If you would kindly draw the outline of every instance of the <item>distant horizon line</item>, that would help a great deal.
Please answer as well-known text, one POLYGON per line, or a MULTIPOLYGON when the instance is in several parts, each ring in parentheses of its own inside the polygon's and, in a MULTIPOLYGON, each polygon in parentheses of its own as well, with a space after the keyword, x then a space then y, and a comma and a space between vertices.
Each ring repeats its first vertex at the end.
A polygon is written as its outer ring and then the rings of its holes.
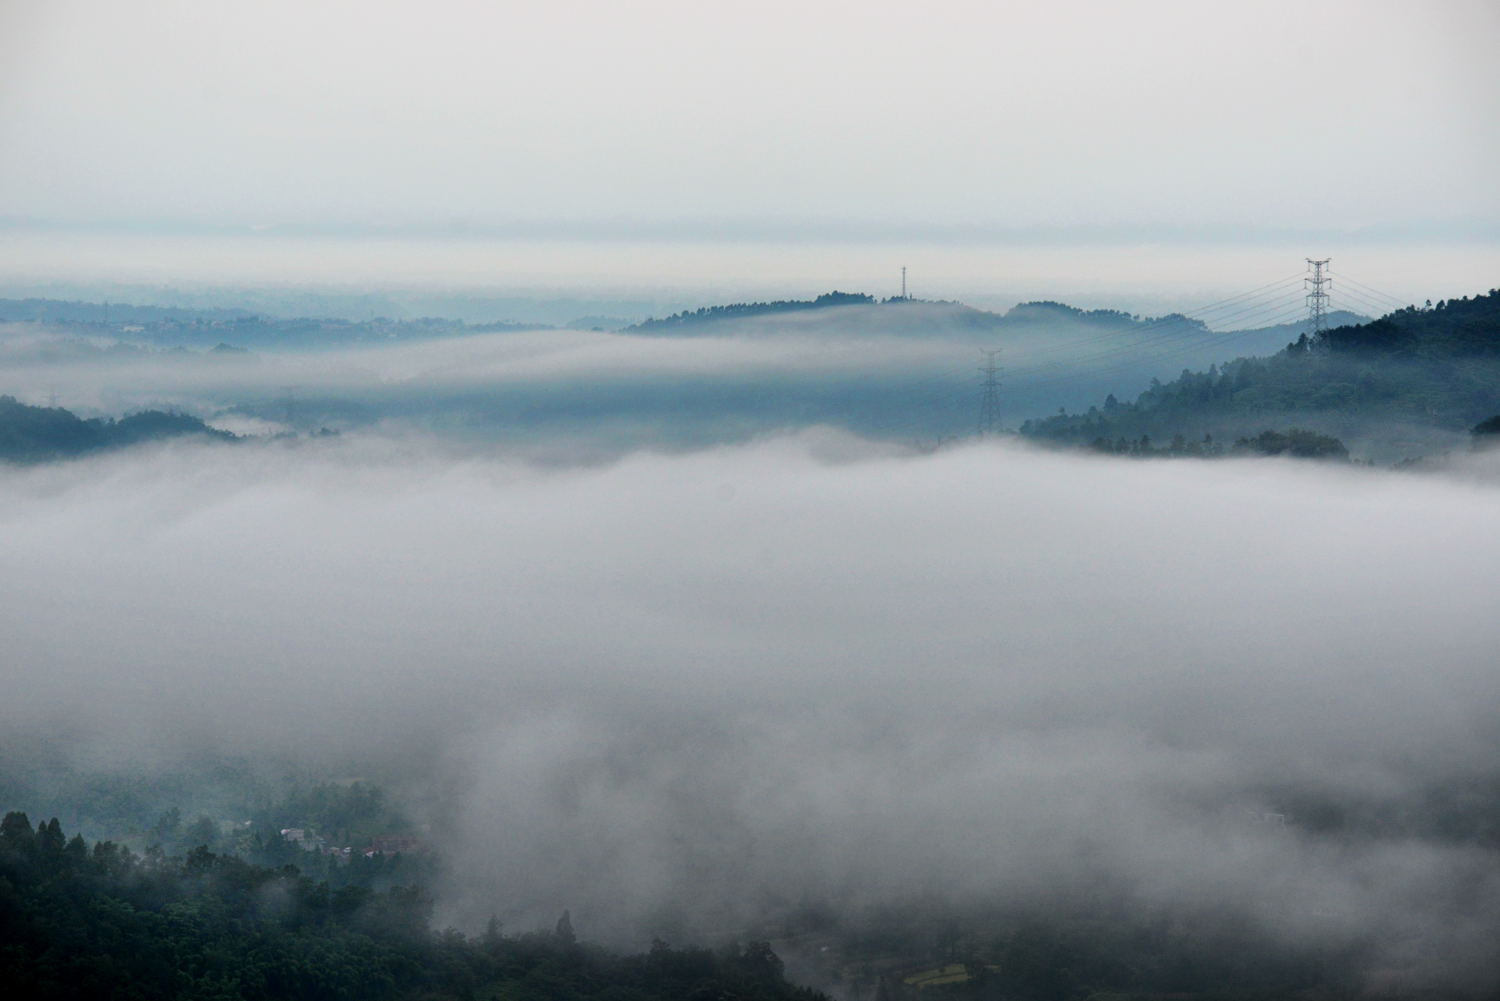
POLYGON ((629 219, 559 219, 474 222, 470 220, 386 222, 257 222, 210 220, 149 221, 140 219, 84 220, 0 214, 0 232, 118 236, 419 240, 505 240, 700 243, 772 243, 813 240, 831 243, 915 243, 1042 246, 1055 245, 1124 245, 1162 243, 1187 245, 1268 244, 1331 241, 1361 244, 1383 244, 1397 242, 1500 243, 1500 221, 1389 223, 1358 227, 1265 227, 1234 223, 1171 224, 1115 223, 1075 223, 1008 225, 976 222, 878 222, 832 219, 791 220, 738 217, 650 221, 629 219))

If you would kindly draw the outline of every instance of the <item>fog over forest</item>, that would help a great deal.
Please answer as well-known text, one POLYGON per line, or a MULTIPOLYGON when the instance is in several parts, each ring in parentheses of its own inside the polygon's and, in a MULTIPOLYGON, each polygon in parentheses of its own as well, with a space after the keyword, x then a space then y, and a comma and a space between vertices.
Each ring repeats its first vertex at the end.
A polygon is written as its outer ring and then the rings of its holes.
POLYGON ((1500 59, 1496 0, 812 2, 373 0, 0 0, 0 998, 223 1001, 1500 1001, 1500 59))
MULTIPOLYGON (((444 439, 522 447, 536 458, 568 463, 626 454, 638 448, 697 448, 824 423, 875 438, 929 447, 975 429, 975 363, 991 348, 1020 370, 1004 369, 1001 424, 1012 427, 1065 405, 1081 412, 1116 392, 1248 354, 1277 352, 1301 332, 1296 322, 1285 323, 1288 294, 1301 306, 1300 279, 1293 278, 1276 303, 1239 311, 1240 327, 1216 328, 1176 315, 1152 318, 1046 302, 1018 304, 1002 312, 980 311, 962 303, 844 296, 850 303, 701 319, 690 313, 622 330, 470 327, 448 320, 278 320, 214 313, 147 327, 119 321, 101 324, 99 307, 52 303, 76 315, 40 322, 0 322, 0 393, 30 404, 58 403, 86 417, 111 417, 147 408, 184 410, 238 434, 339 431, 436 434, 444 439)), ((1383 443, 1379 459, 1387 462, 1467 441, 1460 428, 1425 427, 1383 443)), ((1386 415, 1367 436, 1380 444, 1397 423, 1386 415)), ((1255 414, 1238 434, 1259 432, 1268 418, 1255 414)), ((1370 450, 1358 436, 1340 428, 1363 458, 1370 450)), ((0 303, 0 315, 24 313, 25 303, 0 303)))
POLYGON ((984 442, 927 455, 815 428, 681 454, 638 452, 601 465, 537 466, 506 452, 398 435, 217 446, 184 443, 10 471, 0 481, 0 623, 18 678, 0 708, 8 742, 36 741, 91 767, 150 769, 204 753, 276 756, 346 773, 378 768, 406 779, 399 793, 424 814, 456 875, 438 894, 438 921, 474 929, 491 913, 526 928, 567 908, 592 938, 638 947, 653 934, 707 939, 802 905, 827 904, 854 916, 925 901, 948 907, 1118 905, 1136 912, 1239 917, 1278 939, 1363 947, 1440 985, 1493 977, 1500 877, 1469 831, 1445 827, 1445 805, 1494 792, 1500 620, 1493 613, 1500 455, 1473 455, 1423 475, 1256 460, 1137 464, 984 442))

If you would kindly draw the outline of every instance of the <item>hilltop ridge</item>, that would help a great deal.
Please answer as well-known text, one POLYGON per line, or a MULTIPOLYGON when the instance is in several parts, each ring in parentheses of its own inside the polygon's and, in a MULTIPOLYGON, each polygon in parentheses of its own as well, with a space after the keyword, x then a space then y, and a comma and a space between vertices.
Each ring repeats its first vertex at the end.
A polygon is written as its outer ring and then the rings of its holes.
POLYGON ((1186 370, 1167 384, 1155 380, 1131 402, 1122 402, 1112 394, 1089 410, 1027 421, 1021 428, 1022 435, 1062 444, 1089 445, 1112 453, 1151 439, 1193 442, 1208 437, 1221 440, 1259 432, 1270 425, 1299 427, 1344 439, 1366 439, 1365 451, 1376 459, 1399 460, 1444 444, 1452 447, 1465 441, 1470 427, 1500 411, 1500 289, 1486 294, 1398 310, 1367 323, 1340 325, 1315 338, 1303 335, 1273 355, 1244 357, 1200 371, 1186 370))

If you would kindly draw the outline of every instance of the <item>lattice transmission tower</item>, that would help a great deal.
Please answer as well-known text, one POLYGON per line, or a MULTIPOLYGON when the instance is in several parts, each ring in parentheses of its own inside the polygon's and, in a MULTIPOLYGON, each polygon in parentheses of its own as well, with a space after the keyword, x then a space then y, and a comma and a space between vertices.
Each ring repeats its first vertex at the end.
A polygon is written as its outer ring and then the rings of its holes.
POLYGON ((980 436, 992 435, 1000 430, 1000 395, 999 368, 997 360, 1000 350, 984 350, 985 361, 979 370, 982 375, 980 407, 977 431, 980 436))
POLYGON ((1307 335, 1311 340, 1321 340, 1326 324, 1327 305, 1330 297, 1326 287, 1331 287, 1332 279, 1327 271, 1332 259, 1306 259, 1312 273, 1304 280, 1307 290, 1308 326, 1307 335))

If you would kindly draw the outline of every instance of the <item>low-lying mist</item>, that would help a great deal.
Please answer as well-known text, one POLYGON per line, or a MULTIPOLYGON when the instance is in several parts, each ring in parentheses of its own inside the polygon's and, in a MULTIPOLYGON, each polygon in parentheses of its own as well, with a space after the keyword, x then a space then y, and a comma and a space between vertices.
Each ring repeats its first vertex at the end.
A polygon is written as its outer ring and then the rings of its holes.
POLYGON ((858 426, 891 437, 930 439, 973 424, 973 344, 827 330, 819 336, 665 338, 567 330, 484 333, 383 344, 249 352, 164 349, 22 324, 0 325, 0 392, 34 405, 54 403, 86 416, 115 416, 146 408, 182 409, 235 433, 337 430, 421 431, 471 441, 531 442, 556 458, 586 442, 591 454, 622 454, 648 443, 696 447, 819 422, 858 426))
POLYGON ((1281 335, 1197 334, 1184 344, 1153 345, 1161 330, 1100 329, 1060 308, 1015 309, 1002 330, 956 303, 914 303, 835 307, 663 328, 655 334, 545 329, 397 337, 355 343, 328 342, 315 329, 241 351, 234 325, 152 332, 152 344, 113 339, 85 326, 0 323, 0 392, 34 405, 54 403, 86 416, 116 417, 145 408, 184 410, 241 435, 367 429, 420 431, 473 441, 531 443, 536 455, 580 449, 591 457, 624 454, 643 446, 697 447, 743 441, 754 435, 822 424, 899 442, 924 445, 969 433, 974 427, 981 349, 1002 349, 1002 418, 1007 427, 1066 406, 1080 411, 1116 392, 1129 399, 1155 377, 1170 378, 1185 366, 1205 367, 1251 349, 1278 350, 1281 335), (171 344, 176 335, 193 347, 171 344))
POLYGON ((914 901, 1226 916, 1289 942, 1365 950, 1371 964, 1434 983, 1494 982, 1500 894, 1495 805, 1500 801, 1500 624, 1493 582, 1500 559, 1500 481, 1481 455, 1454 473, 1415 475, 1265 461, 1131 463, 982 443, 923 455, 815 429, 685 454, 635 453, 612 463, 556 468, 417 438, 362 437, 230 447, 181 444, 0 473, 0 626, 7 641, 0 723, 11 739, 47 743, 58 756, 153 763, 202 752, 283 755, 345 775, 376 767, 406 776, 402 797, 423 815, 455 878, 440 893, 438 921, 476 928, 492 913, 525 929, 570 908, 581 935, 639 946, 653 934, 707 941, 813 903, 853 915, 914 901))

